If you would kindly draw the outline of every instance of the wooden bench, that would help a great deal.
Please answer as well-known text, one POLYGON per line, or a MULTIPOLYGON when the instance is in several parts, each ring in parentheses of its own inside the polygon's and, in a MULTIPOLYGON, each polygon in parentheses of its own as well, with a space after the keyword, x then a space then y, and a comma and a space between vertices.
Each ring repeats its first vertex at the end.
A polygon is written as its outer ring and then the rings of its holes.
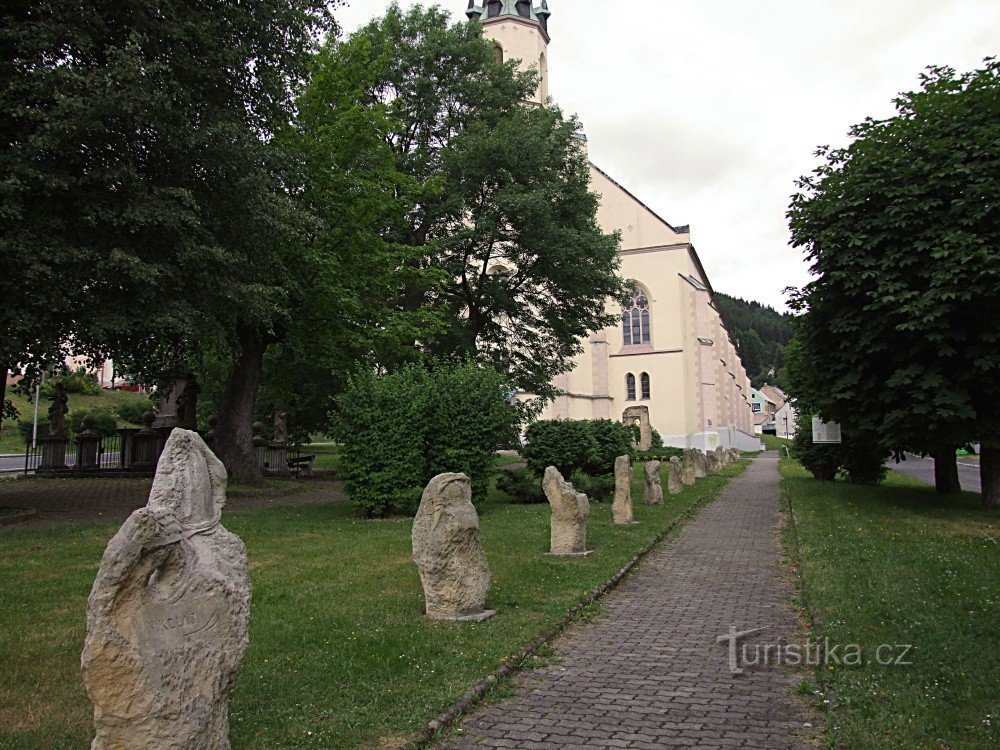
POLYGON ((313 476, 313 470, 315 461, 317 457, 316 455, 311 455, 307 456, 302 456, 288 459, 288 468, 296 474, 300 476, 309 477, 313 476))

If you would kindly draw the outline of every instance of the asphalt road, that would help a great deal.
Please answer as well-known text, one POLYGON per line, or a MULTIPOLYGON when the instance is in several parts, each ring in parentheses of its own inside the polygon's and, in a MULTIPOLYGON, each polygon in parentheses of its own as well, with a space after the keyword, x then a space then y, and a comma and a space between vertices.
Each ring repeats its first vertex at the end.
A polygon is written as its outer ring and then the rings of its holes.
POLYGON ((19 455, 15 456, 9 455, 0 456, 0 473, 23 471, 25 463, 25 459, 24 455, 19 455))
MULTIPOLYGON (((888 462, 889 467, 894 470, 933 485, 934 481, 934 461, 930 458, 922 458, 907 454, 907 461, 897 464, 893 461, 888 462)), ((960 457, 958 467, 960 483, 964 490, 970 492, 981 493, 981 481, 979 467, 975 465, 964 463, 960 457)))

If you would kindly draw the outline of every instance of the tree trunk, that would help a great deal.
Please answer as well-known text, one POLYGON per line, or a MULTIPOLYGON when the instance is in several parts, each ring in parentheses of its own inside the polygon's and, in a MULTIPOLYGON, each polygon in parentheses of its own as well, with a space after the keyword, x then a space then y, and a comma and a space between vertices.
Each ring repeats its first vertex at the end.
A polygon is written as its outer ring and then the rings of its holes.
POLYGON ((3 433, 3 419, 4 407, 6 403, 6 397, 7 379, 9 370, 6 364, 0 364, 0 437, 3 433))
POLYGON ((935 483, 938 494, 951 494, 961 492, 961 487, 959 477, 956 450, 954 446, 940 448, 934 452, 935 470, 935 483))
POLYGON ((1000 508, 1000 446, 982 443, 980 457, 982 493, 984 507, 993 509, 1000 508))
POLYGON ((247 484, 260 485, 264 483, 263 474, 257 460, 252 429, 254 410, 262 376, 263 360, 268 343, 259 335, 243 325, 236 330, 241 349, 220 401, 214 446, 215 453, 225 465, 231 480, 247 484))

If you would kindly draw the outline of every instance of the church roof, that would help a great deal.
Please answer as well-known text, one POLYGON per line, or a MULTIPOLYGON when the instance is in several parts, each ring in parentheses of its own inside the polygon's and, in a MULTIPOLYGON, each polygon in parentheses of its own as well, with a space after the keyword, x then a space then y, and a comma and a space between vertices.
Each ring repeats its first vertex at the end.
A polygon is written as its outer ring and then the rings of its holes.
POLYGON ((469 0, 469 6, 466 12, 468 18, 486 20, 502 16, 514 16, 539 22, 545 27, 550 14, 547 0, 469 0))

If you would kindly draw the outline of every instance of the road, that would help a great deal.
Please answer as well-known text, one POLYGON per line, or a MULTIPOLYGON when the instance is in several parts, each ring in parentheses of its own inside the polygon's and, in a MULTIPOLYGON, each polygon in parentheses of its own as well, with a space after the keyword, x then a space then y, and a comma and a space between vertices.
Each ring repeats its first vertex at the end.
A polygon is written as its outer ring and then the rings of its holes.
POLYGON ((23 471, 25 463, 25 455, 0 455, 0 473, 6 473, 18 471, 23 471))
MULTIPOLYGON (((922 458, 907 453, 907 461, 897 464, 893 461, 888 462, 889 467, 898 472, 915 478, 930 484, 934 484, 934 461, 930 458, 922 458)), ((960 483, 964 491, 981 493, 981 482, 979 466, 963 462, 960 457, 958 467, 960 483)))

